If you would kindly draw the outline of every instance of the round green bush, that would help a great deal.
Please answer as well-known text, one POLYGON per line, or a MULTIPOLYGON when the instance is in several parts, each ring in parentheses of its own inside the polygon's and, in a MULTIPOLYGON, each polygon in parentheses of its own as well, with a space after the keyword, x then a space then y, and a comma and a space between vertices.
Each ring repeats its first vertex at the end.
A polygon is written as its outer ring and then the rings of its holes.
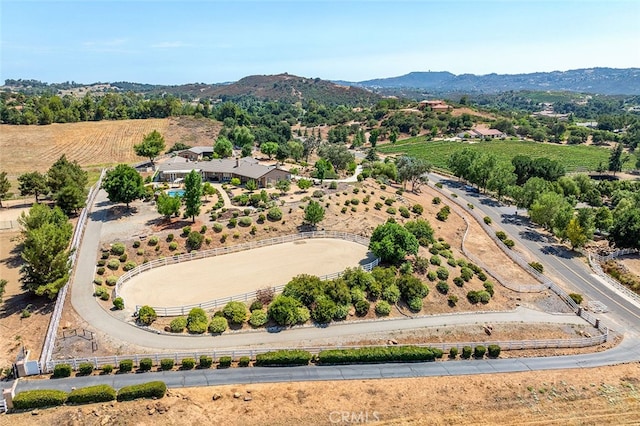
POLYGON ((172 370, 174 366, 174 360, 172 359, 167 358, 165 359, 161 359, 160 362, 160 366, 161 370, 165 371, 172 370))
POLYGON ((103 267, 98 267, 96 271, 97 274, 99 275, 103 275, 105 272, 105 268, 103 267))
POLYGON ((221 223, 215 222, 212 226, 213 230, 217 233, 221 232, 223 229, 223 225, 221 223))
POLYGON ((187 318, 187 322, 186 326, 189 333, 196 334, 200 334, 204 333, 207 329, 208 319, 207 315, 203 309, 199 308, 193 308, 189 313, 187 318))
POLYGON ((456 295, 452 294, 448 296, 448 302, 449 306, 453 307, 456 306, 457 302, 458 302, 458 298, 456 295))
POLYGON ((150 325, 157 319, 157 315, 155 311, 151 306, 145 305, 140 308, 138 312, 138 320, 141 324, 146 325, 150 325))
POLYGON ((453 282, 459 287, 462 287, 464 285, 465 281, 463 278, 458 276, 458 277, 453 278, 453 282))
POLYGON ((125 253, 119 256, 119 261, 122 263, 126 262, 126 261, 128 257, 127 253, 125 253))
POLYGON ((474 358, 480 359, 483 358, 486 352, 486 350, 485 346, 479 345, 474 348, 474 354, 473 352, 474 358))
POLYGON ((94 296, 98 297, 103 300, 108 300, 109 298, 109 291, 102 287, 97 287, 94 292, 94 296))
POLYGON ((157 245, 159 241, 159 240, 157 236, 151 236, 148 241, 148 245, 153 246, 157 245))
POLYGON ((115 286, 118 278, 115 276, 110 276, 106 278, 105 283, 109 286, 115 286))
POLYGON ((466 267, 462 267, 460 271, 460 275, 463 280, 467 282, 472 278, 474 274, 472 270, 470 268, 466 267))
POLYGON ((441 259, 438 255, 434 255, 430 258, 429 262, 433 265, 440 266, 441 264, 441 259))
POLYGON ((350 312, 350 305, 342 304, 337 304, 335 307, 333 315, 333 319, 336 320, 340 321, 346 319, 350 312))
POLYGON ((282 219, 282 211, 277 207, 273 207, 268 210, 267 214, 267 218, 272 221, 278 221, 282 219))
POLYGON ((195 367, 196 361, 194 358, 183 358, 181 362, 181 369, 184 370, 190 370, 194 368, 195 367))
POLYGON ((423 206, 419 204, 416 204, 412 206, 412 212, 418 215, 420 215, 422 214, 424 210, 423 206))
POLYGON ((170 243, 171 242, 174 240, 174 235, 173 233, 169 233, 166 238, 166 242, 170 243))
POLYGON ((230 323, 235 324, 242 324, 246 320, 247 316, 247 309, 245 304, 240 302, 235 301, 231 301, 226 304, 222 311, 225 317, 230 323))
POLYGON ((123 297, 115 297, 117 298, 113 299, 113 304, 116 310, 123 310, 124 308, 124 302, 122 298, 123 297))
POLYGON ((175 333, 179 333, 183 332, 187 325, 187 318, 185 317, 180 317, 173 319, 170 323, 169 328, 171 332, 175 333))
POLYGON ((488 225, 490 225, 492 223, 492 219, 488 216, 485 216, 483 219, 484 223, 488 225))
POLYGON ((449 357, 450 359, 454 359, 457 357, 458 353, 458 348, 456 347, 451 347, 449 351, 449 357))
POLYGON ((437 280, 437 275, 436 271, 428 271, 427 273, 427 277, 429 281, 433 282, 437 280))
POLYGON ((222 317, 213 317, 208 327, 209 332, 213 334, 217 334, 222 333, 227 330, 228 326, 228 323, 226 318, 222 317))
POLYGON ((136 262, 130 261, 127 261, 123 267, 123 271, 129 271, 133 269, 137 266, 136 262))
POLYGON ((436 271, 436 276, 437 274, 438 279, 443 280, 447 280, 449 276, 449 271, 447 268, 443 267, 439 267, 436 271))
POLYGON ((391 307, 389 303, 384 300, 381 300, 377 302, 375 309, 376 314, 380 316, 387 316, 389 315, 391 311, 391 307))
POLYGON ((204 240, 204 236, 200 233, 195 231, 191 231, 188 236, 186 243, 188 248, 192 250, 199 250, 204 240))
POLYGON ((109 364, 106 364, 101 367, 102 374, 111 374, 111 373, 113 370, 113 366, 109 364))
POLYGON ((362 300, 359 300, 354 304, 356 315, 361 316, 365 316, 369 311, 370 307, 370 303, 364 299, 360 299, 362 300))
POLYGON ((383 289, 382 294, 382 299, 388 302, 393 304, 397 303, 400 298, 400 291, 397 285, 396 284, 392 284, 383 289))
POLYGON ((417 312, 421 311, 423 307, 423 299, 418 297, 412 297, 414 298, 410 298, 407 302, 407 304, 412 311, 417 312))
POLYGON ((211 367, 213 363, 213 358, 209 356, 203 355, 201 355, 199 361, 199 366, 197 366, 201 369, 206 369, 211 367))
POLYGON ((124 373, 131 372, 133 369, 133 360, 129 359, 125 360, 120 361, 119 366, 119 373, 124 373))
POLYGON ((247 227, 251 225, 252 223, 252 218, 250 217, 245 216, 245 217, 240 218, 238 222, 240 226, 245 227, 247 227))
POLYGON ((153 362, 151 358, 141 358, 139 362, 139 370, 142 372, 146 372, 151 370, 153 365, 153 362))
POLYGON ((172 243, 169 243, 168 247, 170 251, 174 251, 178 248, 178 244, 174 241, 170 242, 172 243))
POLYGON ((250 312, 253 312, 255 310, 259 310, 263 309, 264 305, 260 300, 257 300, 253 301, 249 308, 250 312))
POLYGON ((266 324, 268 320, 268 318, 267 314, 264 310, 260 309, 256 309, 251 311, 251 315, 249 319, 249 324, 254 327, 260 327, 266 324))
POLYGON ((471 357, 472 353, 473 350, 471 346, 464 346, 462 349, 461 358, 465 359, 469 359, 471 357))
POLYGON ((449 290, 449 286, 447 282, 445 281, 439 281, 436 286, 436 289, 442 294, 447 294, 449 290))
POLYGON ((120 243, 113 243, 110 250, 111 254, 119 256, 125 253, 125 248, 124 244, 120 243))
POLYGON ((54 366, 53 373, 53 378, 61 378, 70 377, 71 375, 72 369, 71 365, 67 364, 58 364, 54 366))
POLYGON ((112 259, 107 263, 107 267, 112 270, 118 270, 120 266, 120 261, 116 259, 112 259))
POLYGON ((386 211, 387 213, 391 215, 395 215, 396 213, 396 209, 393 207, 388 207, 386 211))

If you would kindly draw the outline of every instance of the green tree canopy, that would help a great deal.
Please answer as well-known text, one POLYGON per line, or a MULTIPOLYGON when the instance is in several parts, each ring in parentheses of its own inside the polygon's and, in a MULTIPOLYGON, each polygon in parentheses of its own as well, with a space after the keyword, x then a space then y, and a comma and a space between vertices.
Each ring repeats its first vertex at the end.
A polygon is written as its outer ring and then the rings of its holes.
POLYGON ((325 210, 318 202, 314 201, 310 201, 308 205, 306 206, 304 220, 308 223, 314 227, 320 222, 324 219, 325 210))
POLYGON ((0 171, 0 207, 2 207, 2 200, 6 197, 11 186, 11 184, 8 180, 6 171, 2 171, 1 173, 0 171))
POLYGON ((268 311, 268 316, 279 325, 285 326, 297 324, 299 318, 298 309, 303 306, 296 298, 283 295, 278 295, 269 306, 268 311))
POLYGON ((625 248, 633 248, 640 249, 640 208, 636 207, 632 207, 623 209, 621 213, 614 216, 613 224, 608 238, 618 247, 625 248))
POLYGON ((140 144, 134 145, 134 150, 136 155, 149 158, 150 162, 153 164, 156 157, 164 150, 166 146, 164 138, 157 130, 153 130, 152 132, 144 136, 143 140, 140 144))
POLYGON ((332 144, 324 144, 318 149, 318 154, 323 158, 330 162, 336 171, 341 170, 345 170, 349 164, 355 160, 355 156, 348 150, 346 146, 339 144, 336 145, 332 144))
POLYGON ((109 200, 116 203, 125 203, 128 209, 130 202, 143 197, 144 193, 144 184, 141 175, 132 167, 126 164, 119 164, 113 169, 107 172, 102 183, 102 188, 107 192, 109 200))
POLYGON ((47 180, 46 176, 39 172, 35 171, 22 174, 18 178, 19 186, 18 188, 22 196, 34 195, 36 203, 38 203, 38 199, 41 194, 46 194, 48 191, 47 180))
POLYGON ((383 261, 391 263, 398 263, 404 260, 408 254, 416 254, 419 247, 416 237, 405 228, 397 223, 389 222, 378 226, 374 231, 370 239, 370 243, 369 248, 376 256, 380 257, 383 261))
POLYGON ((220 158, 227 158, 233 156, 233 145, 230 140, 223 136, 219 136, 214 145, 214 153, 220 158))
POLYGON ((158 196, 156 204, 158 213, 162 215, 167 219, 169 219, 173 216, 178 214, 180 210, 181 204, 181 199, 178 197, 173 197, 162 191, 158 196))
POLYGON ((278 144, 275 142, 265 142, 260 145, 260 150, 263 154, 267 155, 270 159, 277 153, 278 149, 278 144))
POLYGON ((197 171, 193 170, 185 176, 184 184, 185 186, 185 192, 183 198, 185 205, 185 213, 187 217, 191 217, 194 223, 195 221, 195 216, 199 215, 202 202, 201 198, 202 196, 202 177, 197 171))
POLYGON ((88 176, 86 171, 84 171, 76 161, 70 163, 64 154, 48 169, 47 174, 47 183, 51 192, 55 194, 64 187, 70 185, 74 185, 83 190, 87 186, 88 180, 88 176))
POLYGON ((425 175, 430 171, 432 167, 431 164, 424 160, 418 158, 407 156, 402 156, 396 161, 397 172, 397 176, 404 186, 406 182, 411 182, 412 186, 412 192, 418 191, 421 183, 426 182, 427 178, 425 175))

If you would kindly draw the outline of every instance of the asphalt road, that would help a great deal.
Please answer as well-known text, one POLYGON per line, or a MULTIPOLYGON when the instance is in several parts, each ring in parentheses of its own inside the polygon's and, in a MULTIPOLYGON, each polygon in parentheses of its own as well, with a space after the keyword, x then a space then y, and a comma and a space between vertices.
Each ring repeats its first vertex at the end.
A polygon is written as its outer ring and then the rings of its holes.
POLYGON ((515 206, 509 206, 474 191, 469 191, 460 183, 456 180, 435 174, 428 174, 431 182, 441 182, 445 188, 467 202, 474 204, 476 209, 480 209, 505 231, 518 245, 527 249, 544 267, 546 272, 557 277, 563 277, 560 282, 555 281, 568 292, 574 292, 583 294, 587 300, 595 300, 603 303, 608 307, 609 312, 596 315, 608 323, 612 328, 621 333, 633 332, 640 333, 640 308, 631 300, 605 284, 595 277, 584 258, 557 242, 555 238, 548 236, 531 223, 524 210, 517 210, 515 206))

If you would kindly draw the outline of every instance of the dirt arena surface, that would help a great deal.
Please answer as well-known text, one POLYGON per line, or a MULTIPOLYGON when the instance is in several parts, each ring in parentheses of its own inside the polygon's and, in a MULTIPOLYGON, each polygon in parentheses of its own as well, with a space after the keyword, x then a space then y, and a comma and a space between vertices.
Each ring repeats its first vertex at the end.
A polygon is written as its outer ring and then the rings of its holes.
POLYGON ((14 426, 41 425, 150 425, 197 425, 208 424, 243 425, 254 424, 277 425, 335 425, 360 424, 395 425, 638 425, 640 408, 640 363, 595 369, 548 371, 451 377, 242 385, 179 389, 171 389, 164 399, 63 407, 0 416, 0 425, 14 426))
POLYGON ((353 267, 373 261, 373 256, 367 256, 368 248, 360 244, 338 239, 308 239, 235 253, 160 267, 140 274, 124 284, 121 292, 129 307, 137 305, 164 306, 178 306, 197 303, 246 293, 268 286, 277 286, 287 282, 296 275, 304 273, 319 276, 340 272, 348 267, 353 267))

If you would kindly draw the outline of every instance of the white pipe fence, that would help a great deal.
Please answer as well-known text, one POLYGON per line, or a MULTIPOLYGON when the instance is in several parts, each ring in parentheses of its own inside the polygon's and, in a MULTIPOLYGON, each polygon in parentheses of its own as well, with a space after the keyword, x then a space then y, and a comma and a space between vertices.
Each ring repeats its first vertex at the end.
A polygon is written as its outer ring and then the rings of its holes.
POLYGON ((69 279, 58 293, 54 309, 49 323, 40 357, 40 366, 51 360, 56 335, 60 320, 64 303, 69 285, 73 278, 75 270, 74 267, 77 254, 77 250, 81 241, 85 229, 88 216, 92 205, 99 190, 106 171, 106 169, 102 169, 101 175, 98 180, 91 188, 87 196, 86 205, 82 210, 77 221, 70 247, 71 253, 69 261, 70 261, 69 279))
MULTIPOLYGON (((352 349, 366 347, 373 347, 370 345, 361 345, 357 346, 331 346, 245 349, 219 350, 209 350, 189 352, 162 353, 146 354, 120 355, 52 360, 43 365, 43 371, 52 371, 55 365, 68 364, 76 371, 81 363, 91 363, 96 370, 105 365, 110 365, 116 368, 122 360, 132 360, 135 367, 138 367, 141 359, 150 358, 155 366, 160 365, 161 359, 172 359, 178 367, 184 358, 193 358, 198 362, 200 356, 210 356, 214 362, 224 356, 228 356, 235 360, 245 356, 255 361, 256 355, 272 351, 298 349, 307 351, 313 354, 317 354, 323 350, 344 349, 352 349)), ((473 348, 480 345, 486 346, 492 344, 499 345, 502 351, 509 350, 544 349, 557 348, 580 348, 598 345, 607 342, 609 333, 605 330, 603 334, 591 337, 567 339, 546 339, 515 341, 483 341, 479 342, 429 343, 417 344, 411 346, 432 347, 446 352, 454 346, 460 352, 465 345, 473 348)), ((386 347, 390 345, 374 345, 378 347, 386 347)))
POLYGON ((622 249, 605 256, 589 253, 588 258, 589 263, 593 271, 610 285, 636 302, 640 304, 640 296, 606 273, 602 270, 601 263, 608 261, 621 256, 638 253, 638 250, 632 249, 622 249))
MULTIPOLYGON (((122 285, 133 277, 138 275, 144 272, 155 268, 184 262, 217 256, 264 247, 307 239, 316 238, 330 238, 341 239, 354 242, 368 247, 369 243, 369 239, 358 235, 342 232, 330 231, 315 231, 311 232, 306 232, 245 243, 227 247, 223 247, 202 251, 193 251, 189 253, 153 260, 142 264, 127 272, 118 278, 114 291, 113 297, 119 297, 122 285)), ((377 265, 376 261, 362 267, 372 268, 377 265)), ((192 306, 197 308, 197 304, 192 306)))

